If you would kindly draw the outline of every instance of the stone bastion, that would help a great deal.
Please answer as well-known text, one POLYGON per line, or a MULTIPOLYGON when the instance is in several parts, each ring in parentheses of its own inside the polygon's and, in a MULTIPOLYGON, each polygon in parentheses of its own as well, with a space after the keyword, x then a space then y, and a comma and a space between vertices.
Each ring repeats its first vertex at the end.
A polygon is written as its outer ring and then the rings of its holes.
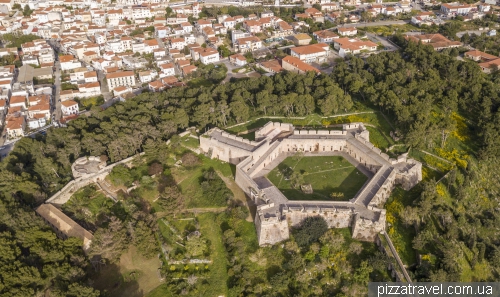
POLYGON ((236 165, 235 182, 257 205, 255 223, 259 245, 271 245, 289 238, 290 227, 298 227, 303 219, 313 216, 322 216, 330 228, 342 228, 351 227, 353 238, 366 241, 374 241, 377 234, 385 229, 386 212, 383 206, 395 186, 399 184, 404 190, 409 190, 422 180, 422 163, 408 158, 405 153, 395 159, 390 157, 372 144, 369 140, 369 132, 362 123, 344 124, 342 131, 332 130, 298 130, 292 124, 269 122, 255 132, 255 142, 228 133, 217 128, 211 129, 200 137, 200 148, 207 156, 236 165), (335 155, 342 156, 355 166, 362 169, 370 178, 352 199, 348 201, 290 201, 266 178, 267 174, 287 157, 295 154, 300 151, 306 156, 324 156, 335 155))

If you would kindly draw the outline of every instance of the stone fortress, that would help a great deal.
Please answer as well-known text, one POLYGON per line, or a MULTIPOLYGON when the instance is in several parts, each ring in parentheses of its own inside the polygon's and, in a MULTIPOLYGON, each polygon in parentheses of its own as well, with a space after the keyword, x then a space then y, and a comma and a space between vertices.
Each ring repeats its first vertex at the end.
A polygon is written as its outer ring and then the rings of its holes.
POLYGON ((408 158, 405 153, 394 160, 373 145, 369 140, 369 132, 362 123, 345 124, 342 131, 334 130, 298 130, 291 124, 270 122, 255 132, 255 142, 225 132, 217 128, 211 129, 200 137, 200 149, 211 158, 219 159, 236 165, 235 182, 257 205, 255 223, 259 245, 271 245, 289 238, 289 228, 297 226, 308 216, 322 216, 330 228, 352 228, 353 238, 368 241, 374 241, 378 233, 385 230, 386 212, 382 207, 397 183, 408 191, 422 179, 422 163, 408 158), (266 178, 267 174, 287 157, 295 155, 299 151, 306 156, 342 156, 364 174, 368 176, 368 180, 353 198, 348 201, 306 201, 288 200, 277 187, 266 178))

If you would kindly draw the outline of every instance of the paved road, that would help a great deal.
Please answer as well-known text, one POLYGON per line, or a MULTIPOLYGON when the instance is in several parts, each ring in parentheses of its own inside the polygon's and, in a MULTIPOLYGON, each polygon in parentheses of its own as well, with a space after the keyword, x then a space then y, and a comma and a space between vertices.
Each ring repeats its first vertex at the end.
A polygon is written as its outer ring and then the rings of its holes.
POLYGON ((62 115, 60 98, 61 84, 61 75, 60 62, 56 60, 55 64, 56 70, 55 69, 55 74, 54 83, 55 87, 54 91, 55 111, 53 114, 53 119, 54 117, 55 121, 59 121, 61 119, 62 115))
POLYGON ((14 144, 16 143, 10 143, 6 145, 0 147, 0 160, 7 156, 14 147, 14 144))
POLYGON ((396 20, 392 21, 384 21, 368 22, 364 22, 349 24, 345 24, 337 26, 338 27, 333 27, 327 30, 335 30, 338 28, 348 28, 355 27, 359 28, 364 27, 381 26, 396 25, 402 25, 407 24, 411 21, 407 20, 396 20))
POLYGON ((490 31, 483 30, 479 31, 481 30, 467 30, 469 31, 465 31, 457 32, 456 36, 460 38, 467 33, 470 35, 472 34, 481 35, 482 33, 486 33, 490 31))
POLYGON ((113 98, 113 95, 109 89, 107 82, 106 80, 105 82, 105 76, 104 72, 100 70, 96 70, 101 89, 101 93, 103 96, 105 101, 109 100, 109 99, 113 98))
POLYGON ((387 39, 372 33, 366 33, 367 37, 372 41, 376 43, 380 42, 386 49, 388 51, 395 51, 399 49, 396 45, 388 41, 387 39))
POLYGON ((156 39, 159 45, 159 47, 164 49, 166 48, 164 43, 162 39, 158 37, 156 37, 156 39))
MULTIPOLYGON (((13 149, 15 145, 15 143, 21 139, 23 138, 18 138, 13 141, 8 143, 1 146, 0 147, 0 160, 7 156, 13 149)), ((31 132, 25 135, 24 137, 30 137, 34 138, 38 133, 42 133, 54 125, 51 124, 31 132)))

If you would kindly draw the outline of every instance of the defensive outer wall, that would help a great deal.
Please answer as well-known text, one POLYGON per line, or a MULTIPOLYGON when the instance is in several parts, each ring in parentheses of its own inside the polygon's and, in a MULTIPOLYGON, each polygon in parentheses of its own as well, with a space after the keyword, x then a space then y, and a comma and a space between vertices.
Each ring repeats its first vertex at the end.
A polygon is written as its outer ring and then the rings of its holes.
POLYGON ((208 131, 200 137, 200 150, 210 157, 231 163, 236 165, 235 182, 257 205, 255 224, 260 245, 271 245, 289 238, 289 228, 298 226, 305 217, 320 216, 324 218, 330 228, 339 228, 352 227, 353 238, 368 241, 374 241, 378 233, 385 230, 386 212, 383 206, 392 191, 398 183, 407 191, 417 184, 422 178, 422 163, 409 158, 404 154, 395 159, 391 158, 369 142, 369 132, 361 122, 343 125, 343 131, 313 130, 297 130, 290 124, 270 122, 255 132, 255 141, 244 139, 215 128, 208 131), (354 198, 348 201, 290 201, 266 178, 267 174, 287 157, 295 154, 303 151, 304 156, 339 155, 345 158, 370 178, 354 198))
POLYGON ((66 203, 76 191, 83 187, 103 180, 111 171, 114 167, 120 164, 128 164, 132 162, 135 156, 130 157, 107 166, 106 167, 104 162, 101 162, 99 157, 89 156, 91 157, 83 157, 76 160, 72 165, 72 171, 75 179, 70 181, 68 184, 44 202, 58 205, 62 205, 66 203), (96 163, 90 170, 86 170, 86 164, 96 163))

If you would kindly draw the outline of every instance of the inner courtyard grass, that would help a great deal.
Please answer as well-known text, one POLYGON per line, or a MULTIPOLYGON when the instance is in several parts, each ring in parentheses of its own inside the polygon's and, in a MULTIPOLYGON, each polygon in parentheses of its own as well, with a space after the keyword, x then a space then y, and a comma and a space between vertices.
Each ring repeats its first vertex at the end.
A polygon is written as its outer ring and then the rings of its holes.
POLYGON ((346 201, 354 197, 358 191, 364 184, 368 178, 345 159, 340 156, 315 156, 313 157, 288 157, 268 174, 268 179, 290 200, 329 200, 346 201), (305 194, 299 189, 294 189, 289 179, 293 171, 302 174, 305 184, 311 184, 313 190, 313 194, 305 194), (343 193, 343 197, 331 197, 331 193, 343 193))

